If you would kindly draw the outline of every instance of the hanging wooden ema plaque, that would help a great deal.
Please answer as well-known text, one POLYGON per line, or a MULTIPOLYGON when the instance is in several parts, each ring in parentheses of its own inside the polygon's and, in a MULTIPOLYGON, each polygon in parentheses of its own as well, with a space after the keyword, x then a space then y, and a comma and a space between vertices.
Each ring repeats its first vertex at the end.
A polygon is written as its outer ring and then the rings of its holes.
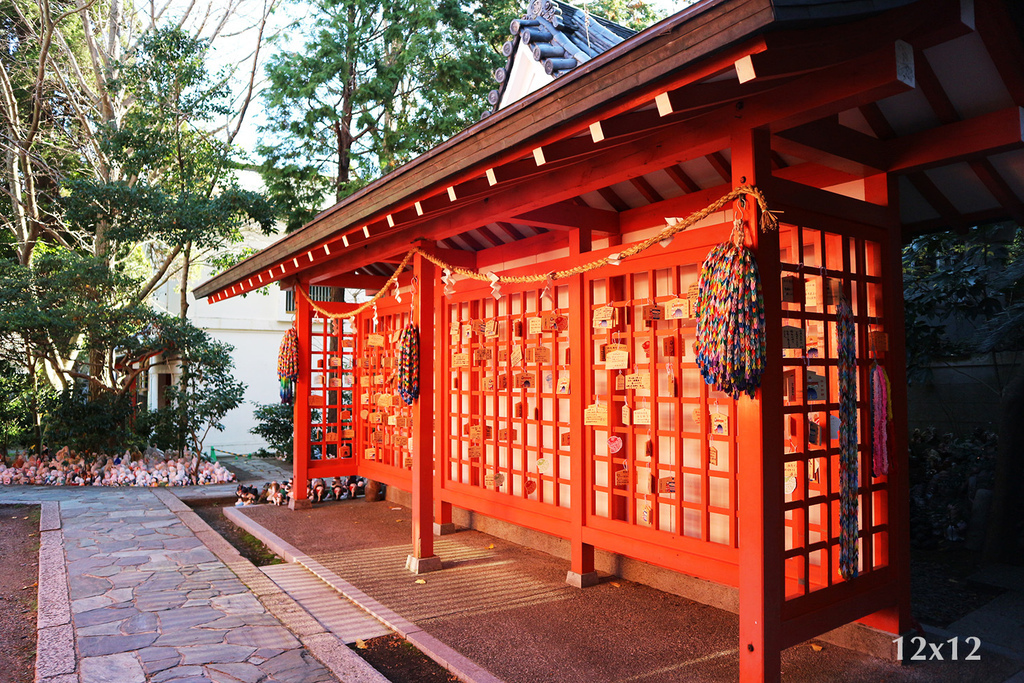
POLYGON ((639 372, 631 374, 625 376, 625 388, 632 390, 646 390, 650 388, 650 372, 639 372))
POLYGON ((606 329, 614 326, 616 313, 615 308, 611 306, 602 306, 595 309, 593 316, 593 327, 601 329, 606 329))
POLYGON ((623 469, 617 470, 614 473, 614 484, 616 488, 627 488, 629 483, 629 472, 624 462, 623 464, 623 469))
POLYGON ((628 350, 622 349, 617 349, 606 353, 606 370, 618 370, 627 369, 629 366, 629 354, 628 350))
POLYGON ((589 405, 585 410, 584 417, 584 424, 588 426, 608 426, 608 404, 597 403, 589 405))
POLYGON ((385 340, 384 336, 380 334, 369 334, 366 338, 366 343, 368 347, 372 347, 383 348, 385 340))
POLYGON ((711 433, 715 435, 729 435, 729 417, 727 413, 716 412, 711 414, 710 418, 711 426, 711 433))
POLYGON ((667 318, 676 320, 691 318, 690 303, 689 298, 681 298, 677 297, 669 301, 666 306, 667 312, 667 318))
POLYGON ((805 396, 807 401, 822 401, 826 400, 826 387, 825 376, 808 369, 806 373, 806 377, 805 396))

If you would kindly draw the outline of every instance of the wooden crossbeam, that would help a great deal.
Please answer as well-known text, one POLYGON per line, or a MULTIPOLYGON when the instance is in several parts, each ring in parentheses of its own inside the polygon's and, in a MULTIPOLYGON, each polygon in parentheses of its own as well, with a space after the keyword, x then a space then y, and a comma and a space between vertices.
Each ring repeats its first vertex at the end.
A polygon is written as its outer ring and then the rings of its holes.
POLYGON ((1024 147, 1024 108, 1015 106, 897 138, 887 144, 891 160, 888 170, 892 172, 906 172, 942 166, 961 161, 967 161, 1024 147))
POLYGON ((560 202, 545 207, 520 214, 511 219, 517 223, 523 223, 555 230, 562 230, 578 228, 588 228, 595 231, 610 234, 617 234, 620 230, 618 213, 614 211, 608 211, 585 206, 580 206, 567 202, 560 202))
POLYGON ((873 174, 888 167, 888 157, 884 143, 873 137, 839 124, 837 117, 829 117, 802 126, 779 132, 773 139, 773 149, 783 153, 853 174, 873 174))

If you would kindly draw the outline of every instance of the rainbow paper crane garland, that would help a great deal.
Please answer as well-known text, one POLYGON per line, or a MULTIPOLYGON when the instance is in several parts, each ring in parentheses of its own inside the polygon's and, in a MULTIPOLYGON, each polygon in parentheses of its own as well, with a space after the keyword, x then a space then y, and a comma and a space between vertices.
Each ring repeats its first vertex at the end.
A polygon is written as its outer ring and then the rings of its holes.
POLYGON ((706 383, 736 399, 745 393, 752 398, 760 385, 766 362, 765 311, 757 265, 753 253, 742 244, 742 220, 737 218, 732 239, 716 246, 707 257, 701 268, 697 301, 696 360, 706 383))
POLYGON ((849 304, 843 296, 837 306, 838 369, 840 430, 839 435, 840 457, 840 573, 844 579, 848 580, 858 576, 859 554, 858 543, 859 531, 858 506, 857 396, 856 373, 856 348, 853 315, 849 304))
POLYGON ((277 372, 280 383, 280 397, 283 404, 292 404, 295 397, 295 385, 298 375, 298 339, 296 330, 293 325, 285 334, 279 347, 278 366, 277 372))

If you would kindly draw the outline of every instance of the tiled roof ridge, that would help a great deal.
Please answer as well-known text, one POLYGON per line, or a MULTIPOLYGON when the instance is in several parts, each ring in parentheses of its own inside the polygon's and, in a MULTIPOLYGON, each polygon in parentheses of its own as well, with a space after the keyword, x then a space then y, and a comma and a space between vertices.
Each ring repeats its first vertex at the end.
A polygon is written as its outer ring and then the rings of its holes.
POLYGON ((507 59, 505 66, 495 69, 493 75, 499 86, 488 93, 488 101, 493 107, 485 115, 497 110, 508 82, 515 56, 521 43, 530 46, 533 58, 543 66, 546 73, 555 78, 615 46, 637 32, 560 0, 530 0, 526 16, 511 21, 510 28, 511 39, 502 46, 502 53, 507 59))

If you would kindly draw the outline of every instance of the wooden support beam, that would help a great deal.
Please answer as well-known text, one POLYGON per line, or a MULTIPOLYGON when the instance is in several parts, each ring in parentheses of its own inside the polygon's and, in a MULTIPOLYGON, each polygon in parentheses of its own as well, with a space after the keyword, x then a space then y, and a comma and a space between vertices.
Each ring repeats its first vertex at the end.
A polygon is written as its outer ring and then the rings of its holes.
POLYGON ((311 383, 311 323, 312 313, 308 300, 296 290, 295 297, 295 322, 296 326, 298 359, 293 416, 293 468, 292 491, 288 507, 293 510, 312 508, 308 497, 308 471, 310 456, 310 419, 309 398, 311 383))
POLYGON ((721 152, 715 152, 705 156, 705 158, 724 181, 729 181, 731 177, 731 168, 729 162, 721 152))
POLYGON ((823 188, 850 182, 861 180, 861 175, 846 172, 812 162, 808 162, 773 170, 773 177, 779 178, 814 187, 823 188))
MULTIPOLYGON (((477 253, 476 270, 492 269, 493 266, 520 258, 525 254, 540 253, 566 246, 569 232, 565 231, 554 231, 543 233, 527 238, 477 253)), ((447 252, 441 251, 438 255, 446 259, 447 252)))
POLYGON ((654 227, 664 226, 666 217, 685 217, 694 212, 700 210, 729 192, 731 188, 726 184, 673 198, 627 211, 619 215, 623 232, 629 232, 654 227))
POLYGON ((895 218, 890 208, 848 197, 824 190, 803 185, 773 176, 762 189, 769 198, 773 207, 785 205, 796 207, 823 215, 889 229, 896 229, 895 218))
POLYGON ((617 212, 609 211, 576 205, 564 201, 514 216, 510 220, 519 223, 523 223, 555 230, 565 230, 585 227, 598 232, 609 234, 617 234, 619 230, 619 217, 617 212))
POLYGON ((481 226, 477 228, 478 233, 492 246, 499 246, 505 243, 491 230, 486 226, 481 226))
POLYGON ((976 19, 978 33, 988 50, 999 74, 1016 104, 1024 106, 1024 50, 1016 23, 1007 11, 1006 5, 1001 0, 977 0, 976 19))
POLYGON ((685 172, 679 165, 673 165, 664 169, 665 173, 681 188, 686 192, 690 193, 698 191, 700 188, 685 172))
POLYGON ((657 191, 643 176, 630 179, 630 181, 633 186, 645 199, 650 205, 661 201, 664 199, 657 191))
POLYGON ((597 190, 601 197, 616 211, 620 213, 629 209, 629 205, 616 193, 609 187, 604 187, 597 190))
POLYGON ((450 248, 448 249, 437 249, 435 253, 449 263, 453 265, 470 269, 476 269, 477 265, 478 252, 467 251, 460 248, 450 248))
MULTIPOLYGON (((739 672, 741 683, 777 683, 781 676, 781 613, 785 598, 785 566, 783 454, 782 365, 776 362, 767 365, 754 399, 742 395, 737 404, 737 437, 738 461, 746 464, 737 475, 738 514, 739 562, 739 672)), ((765 128, 736 132, 732 140, 733 186, 749 183, 763 187, 770 177, 770 135, 765 128)), ((759 221, 755 202, 747 202, 746 208, 741 210, 748 226, 746 237, 756 256, 766 303, 781 301, 779 266, 779 231, 761 233, 756 227, 759 221)), ((767 358, 782 358, 781 316, 771 307, 766 316, 767 358)))
POLYGON ((373 275, 355 275, 350 273, 339 275, 323 275, 318 278, 310 277, 309 283, 315 285, 344 288, 371 290, 379 290, 386 282, 389 278, 388 277, 373 275))
POLYGON ((1007 151, 1024 147, 1024 108, 1015 106, 897 138, 887 143, 891 159, 888 171, 893 172, 909 172, 947 165, 957 162, 973 160, 1007 151))
POLYGON ((799 127, 779 132, 773 139, 773 149, 798 158, 861 176, 873 174, 888 167, 888 156, 884 142, 876 138, 839 124, 837 117, 829 117, 799 127))
MULTIPOLYGON (((407 568, 417 574, 441 569, 441 562, 434 552, 433 503, 434 485, 433 481, 435 448, 444 448, 445 444, 435 444, 434 416, 434 334, 439 325, 439 320, 435 315, 435 302, 434 289, 436 277, 435 266, 418 253, 414 258, 414 272, 419 282, 414 316, 419 335, 421 365, 419 369, 419 397, 413 404, 412 456, 413 460, 412 483, 412 552, 407 560, 407 568)), ((433 250, 433 245, 426 244, 421 248, 433 250)))

